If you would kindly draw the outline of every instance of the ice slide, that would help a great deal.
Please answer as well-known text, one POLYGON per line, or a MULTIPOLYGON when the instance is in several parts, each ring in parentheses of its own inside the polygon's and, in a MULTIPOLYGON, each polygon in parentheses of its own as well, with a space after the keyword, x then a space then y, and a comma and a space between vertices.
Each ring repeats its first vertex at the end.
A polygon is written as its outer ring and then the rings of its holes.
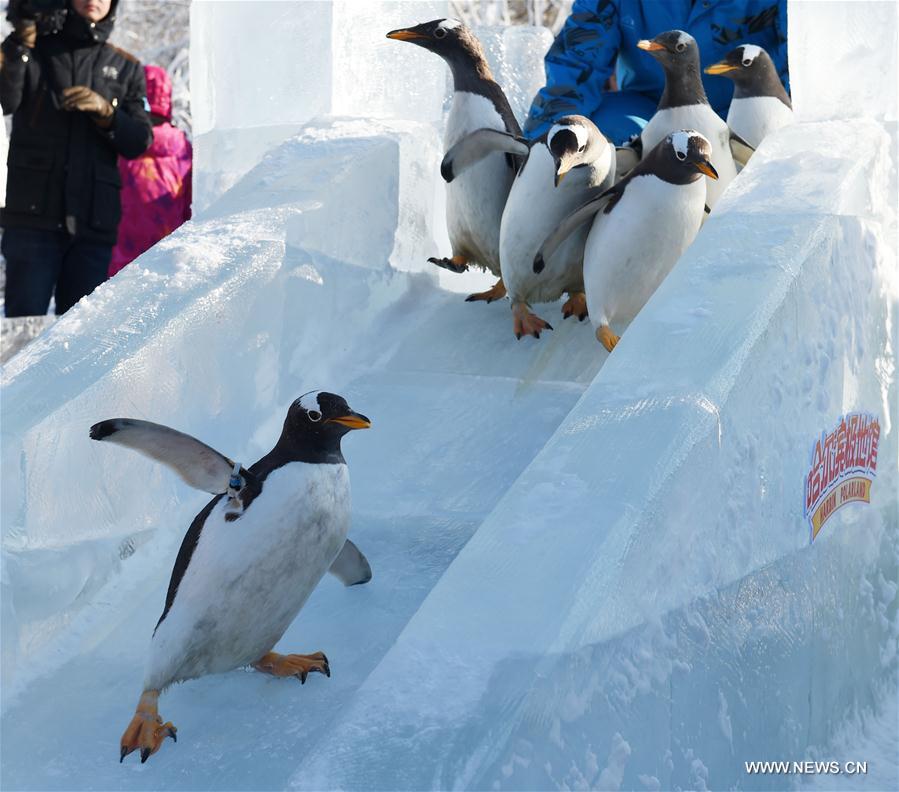
MULTIPOLYGON (((439 61, 378 37, 393 26, 441 15, 440 4, 368 4, 363 17, 342 2, 311 18, 307 4, 257 4, 258 23, 294 45, 259 41, 258 66, 273 80, 269 104, 229 72, 232 33, 246 26, 244 4, 195 4, 195 104, 205 207, 198 217, 84 302, 3 369, 3 736, 0 784, 4 789, 564 788, 784 788, 800 779, 745 774, 744 760, 816 758, 881 762, 839 788, 895 789, 896 724, 880 717, 896 694, 897 592, 895 317, 895 103, 886 107, 897 22, 892 4, 790 5, 792 87, 802 123, 766 141, 676 269, 608 357, 583 325, 559 322, 540 342, 512 340, 506 305, 472 306, 440 287, 423 261, 440 244, 439 129, 444 75, 439 61), (132 414, 182 428, 246 462, 270 448, 289 401, 313 386, 341 391, 376 424, 345 443, 354 489, 353 537, 372 560, 375 579, 350 590, 326 578, 281 643, 290 650, 327 650, 334 676, 298 686, 240 671, 175 687, 162 698, 161 713, 179 726, 179 737, 145 765, 117 762, 117 740, 136 703, 144 651, 184 528, 206 499, 144 460, 88 442, 86 428, 98 418, 132 414), (849 504, 833 514, 811 545, 802 494, 813 442, 853 410, 880 417, 879 462, 869 505, 849 504), (831 755, 840 739, 851 754, 853 726, 883 723, 884 756, 831 755), (878 101, 856 102, 856 84, 878 101), (308 36, 322 51, 295 47, 308 36)), ((499 61, 516 61, 498 41, 499 61)))

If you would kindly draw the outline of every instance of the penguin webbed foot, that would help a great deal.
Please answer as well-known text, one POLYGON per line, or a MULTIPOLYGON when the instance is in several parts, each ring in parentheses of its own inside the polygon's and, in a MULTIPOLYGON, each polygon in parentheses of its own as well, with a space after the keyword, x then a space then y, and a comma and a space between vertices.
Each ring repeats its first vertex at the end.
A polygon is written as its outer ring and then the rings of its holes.
POLYGON ((601 325, 596 331, 596 337, 609 353, 611 353, 620 341, 620 337, 614 333, 608 325, 601 325))
POLYGON ((489 304, 493 301, 501 299, 506 296, 507 291, 501 277, 491 288, 483 292, 471 294, 466 298, 466 302, 484 301, 489 304))
POLYGON ((292 654, 286 655, 270 652, 252 664, 254 669, 278 677, 288 677, 293 676, 300 679, 301 684, 305 684, 308 674, 314 672, 321 673, 327 677, 331 676, 328 659, 324 653, 318 652, 308 655, 292 654))
POLYGON ((584 292, 569 292, 569 299, 563 304, 562 308, 563 320, 572 316, 576 316, 581 323, 588 317, 588 311, 585 294, 584 292))
POLYGON ((157 710, 158 691, 147 691, 142 695, 134 716, 122 736, 120 743, 120 764, 126 756, 136 750, 140 749, 141 763, 145 763, 150 756, 157 752, 166 738, 171 737, 173 741, 177 743, 177 728, 170 722, 163 722, 157 710))
POLYGON ((553 330, 552 326, 547 322, 530 311, 526 305, 521 302, 513 306, 513 331, 518 341, 524 336, 529 335, 539 339, 540 333, 545 330, 553 330))
POLYGON ((455 273, 460 274, 466 272, 468 269, 467 257, 459 255, 455 255, 450 258, 442 258, 432 257, 428 258, 428 262, 455 273))

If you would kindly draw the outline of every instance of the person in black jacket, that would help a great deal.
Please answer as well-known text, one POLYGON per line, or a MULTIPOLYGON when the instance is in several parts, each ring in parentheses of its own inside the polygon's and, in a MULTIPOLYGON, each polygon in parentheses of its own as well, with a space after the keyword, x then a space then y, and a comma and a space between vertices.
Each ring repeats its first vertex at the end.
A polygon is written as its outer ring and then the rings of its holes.
POLYGON ((56 313, 60 315, 106 279, 121 213, 117 157, 136 158, 154 141, 147 110, 143 67, 135 57, 106 43, 113 27, 118 0, 71 0, 59 32, 38 32, 32 20, 14 20, 14 31, 0 46, 3 56, 0 71, 0 101, 4 114, 14 114, 9 145, 6 204, 0 219, 3 229, 2 252, 6 262, 5 314, 11 316, 45 314, 55 288, 56 313))

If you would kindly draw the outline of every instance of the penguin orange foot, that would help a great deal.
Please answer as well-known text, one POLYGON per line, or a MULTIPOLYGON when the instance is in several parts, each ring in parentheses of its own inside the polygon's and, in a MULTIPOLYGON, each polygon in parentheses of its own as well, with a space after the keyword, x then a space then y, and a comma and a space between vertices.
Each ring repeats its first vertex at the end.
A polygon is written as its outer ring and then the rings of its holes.
POLYGON ((483 301, 489 303, 495 300, 499 300, 506 296, 507 291, 501 277, 491 288, 483 292, 471 294, 466 298, 466 302, 483 301))
POLYGON ((468 270, 468 261, 466 257, 461 255, 455 255, 450 258, 440 258, 432 257, 428 259, 429 262, 456 273, 462 273, 468 270))
POLYGON ((513 306, 513 330, 516 338, 520 340, 525 335, 531 335, 535 338, 539 338, 542 331, 554 329, 549 323, 532 313, 524 303, 518 303, 513 306))
POLYGON ((159 694, 159 690, 147 690, 142 695, 137 706, 135 714, 122 736, 121 741, 120 763, 128 754, 140 748, 141 763, 145 762, 153 754, 158 751, 166 737, 171 737, 173 741, 177 741, 176 733, 178 729, 170 722, 163 723, 159 715, 157 706, 159 694))
POLYGON ((611 353, 621 338, 615 334, 608 325, 601 325, 596 332, 596 337, 605 348, 611 353))
POLYGON ((587 318, 588 314, 585 292, 569 292, 569 299, 563 304, 562 308, 563 320, 573 316, 577 316, 578 320, 582 322, 587 318))
POLYGON ((285 655, 269 652, 252 665, 258 671, 280 677, 295 676, 299 678, 304 685, 309 672, 319 672, 330 678, 330 670, 327 657, 321 652, 305 655, 293 654, 285 655))

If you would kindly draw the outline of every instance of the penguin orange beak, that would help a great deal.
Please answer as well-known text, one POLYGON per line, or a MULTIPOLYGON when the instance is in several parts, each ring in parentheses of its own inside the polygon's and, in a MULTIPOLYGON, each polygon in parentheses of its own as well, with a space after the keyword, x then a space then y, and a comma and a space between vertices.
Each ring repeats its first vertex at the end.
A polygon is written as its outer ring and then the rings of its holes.
POLYGON ((640 40, 637 44, 638 48, 648 51, 659 51, 667 49, 662 45, 650 40, 640 40))
POLYGON ((719 178, 718 174, 714 167, 707 160, 701 160, 695 163, 696 169, 707 176, 715 180, 719 178))
POLYGON ((404 41, 412 41, 427 40, 428 36, 410 29, 397 29, 386 34, 387 38, 404 41))
POLYGON ((708 66, 704 71, 706 74, 715 75, 720 75, 737 69, 737 67, 729 64, 724 61, 708 66))
POLYGON ((556 170, 554 178, 554 186, 557 187, 561 184, 564 178, 571 168, 571 163, 569 159, 563 156, 563 158, 556 161, 556 170))
POLYGON ((325 423, 333 422, 347 427, 351 429, 366 429, 371 427, 371 423, 369 419, 363 415, 355 413, 351 413, 347 415, 329 419, 325 423))

